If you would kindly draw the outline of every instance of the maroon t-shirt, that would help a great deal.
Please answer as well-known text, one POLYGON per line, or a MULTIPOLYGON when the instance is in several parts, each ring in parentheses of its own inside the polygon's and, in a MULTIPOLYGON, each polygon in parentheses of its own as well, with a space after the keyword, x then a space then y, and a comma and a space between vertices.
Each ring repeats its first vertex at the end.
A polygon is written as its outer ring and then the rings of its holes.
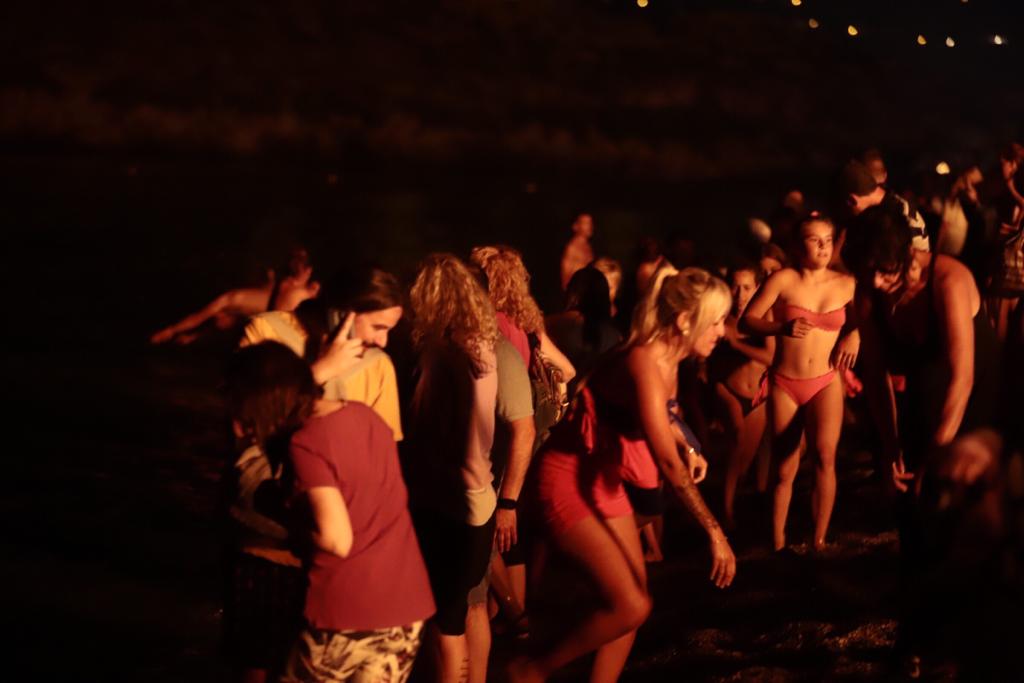
POLYGON ((346 559, 316 549, 309 565, 309 584, 304 613, 311 627, 330 630, 375 629, 406 625, 429 617, 436 611, 428 577, 408 510, 406 489, 401 473, 392 429, 368 406, 349 401, 345 407, 324 416, 310 419, 291 439, 291 456, 299 492, 322 486, 338 487, 347 506, 353 532, 353 545, 346 559))

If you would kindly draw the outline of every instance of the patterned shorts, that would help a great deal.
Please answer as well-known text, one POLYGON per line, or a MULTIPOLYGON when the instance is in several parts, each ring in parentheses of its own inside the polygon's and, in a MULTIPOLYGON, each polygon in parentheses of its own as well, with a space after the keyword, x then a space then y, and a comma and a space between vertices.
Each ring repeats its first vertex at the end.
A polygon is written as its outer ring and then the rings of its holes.
POLYGON ((354 683, 403 683, 407 680, 420 645, 423 622, 419 621, 410 625, 374 630, 353 631, 318 630, 306 626, 292 650, 281 683, 331 683, 350 680, 354 683))

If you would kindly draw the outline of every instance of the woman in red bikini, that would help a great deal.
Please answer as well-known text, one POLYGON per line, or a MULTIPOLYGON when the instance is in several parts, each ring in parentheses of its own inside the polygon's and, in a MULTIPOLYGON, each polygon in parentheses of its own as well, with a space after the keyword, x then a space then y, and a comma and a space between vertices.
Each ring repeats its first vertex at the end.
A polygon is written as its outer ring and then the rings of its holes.
POLYGON ((834 226, 829 219, 814 214, 799 226, 798 268, 784 268, 769 277, 748 306, 742 318, 741 330, 753 334, 778 336, 779 341, 773 364, 766 374, 759 400, 767 400, 774 458, 778 465, 778 474, 773 497, 773 543, 775 551, 786 547, 785 526, 795 477, 798 470, 802 437, 806 433, 809 449, 816 457, 816 476, 812 507, 815 523, 813 546, 818 551, 824 547, 836 491, 835 456, 843 418, 843 390, 838 371, 851 368, 856 358, 856 351, 837 344, 847 319, 846 308, 851 305, 855 286, 854 278, 828 267, 833 251, 834 226), (771 309, 775 320, 765 319, 771 309))
POLYGON ((643 446, 669 486, 708 533, 712 560, 710 578, 719 588, 729 586, 735 574, 736 561, 726 537, 695 486, 706 469, 706 462, 674 425, 669 403, 674 403, 679 361, 691 355, 707 357, 724 331, 724 318, 731 305, 726 283, 695 267, 678 272, 667 266, 656 274, 643 301, 638 305, 628 343, 594 370, 580 390, 568 416, 554 428, 537 458, 533 484, 539 514, 553 544, 589 575, 601 595, 601 606, 540 657, 515 659, 510 666, 510 681, 540 681, 568 662, 597 650, 590 681, 615 681, 621 673, 639 626, 645 621, 650 609, 643 555, 632 509, 622 484, 623 453, 643 446))

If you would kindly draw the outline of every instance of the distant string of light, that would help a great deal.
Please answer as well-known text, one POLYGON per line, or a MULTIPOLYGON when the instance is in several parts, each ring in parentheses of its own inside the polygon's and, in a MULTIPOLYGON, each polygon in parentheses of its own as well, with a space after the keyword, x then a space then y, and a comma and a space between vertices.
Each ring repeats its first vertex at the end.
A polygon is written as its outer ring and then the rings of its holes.
MULTIPOLYGON (((988 37, 987 41, 995 46, 1003 46, 1007 44, 1007 38, 1000 34, 994 34, 988 37)), ((848 23, 846 29, 846 34, 852 38, 860 36, 861 30, 855 23, 848 23)), ((810 29, 815 30, 822 27, 821 21, 814 17, 807 19, 807 24, 810 29)), ((947 48, 955 48, 957 43, 955 39, 951 34, 945 37, 944 43, 947 48)), ((920 33, 916 37, 916 43, 920 46, 924 46, 928 45, 928 39, 924 34, 920 33)), ((790 0, 790 4, 794 7, 801 7, 803 4, 803 0, 790 0)), ((961 4, 967 4, 969 0, 961 0, 961 4)), ((642 0, 645 7, 648 0, 642 0)))
MULTIPOLYGON (((1008 45, 1008 38, 1001 34, 991 34, 986 41, 997 47, 1008 45)), ((855 23, 848 23, 846 29, 846 34, 853 39, 861 36, 861 30, 855 23)), ((822 23, 818 18, 812 17, 807 20, 807 24, 810 29, 815 30, 822 28, 822 23)), ((951 35, 947 35, 943 44, 948 48, 954 48, 957 44, 956 39, 951 35)), ((920 46, 926 46, 930 43, 924 34, 920 33, 916 35, 916 43, 920 46)), ((637 6, 642 9, 650 7, 650 0, 635 0, 637 6)), ((790 0, 790 4, 794 7, 799 7, 803 6, 803 0, 790 0)), ((960 0, 962 4, 968 4, 969 0, 960 0)))

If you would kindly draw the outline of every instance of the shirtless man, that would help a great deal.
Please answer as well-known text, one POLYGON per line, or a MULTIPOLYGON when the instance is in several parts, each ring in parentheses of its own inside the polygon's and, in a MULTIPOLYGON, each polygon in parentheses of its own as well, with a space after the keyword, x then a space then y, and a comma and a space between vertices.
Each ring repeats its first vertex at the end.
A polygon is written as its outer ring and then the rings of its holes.
POLYGON ((595 259, 590 241, 594 232, 593 220, 591 215, 586 213, 580 213, 572 226, 573 236, 569 241, 564 249, 561 261, 561 285, 563 292, 567 287, 569 281, 574 273, 590 264, 595 259))
POLYGON ((309 263, 308 252, 303 248, 296 248, 290 255, 285 276, 279 279, 275 269, 268 269, 264 283, 256 287, 234 289, 223 293, 203 308, 160 330, 150 337, 150 344, 160 344, 173 340, 180 344, 189 344, 199 337, 198 328, 212 318, 219 329, 227 329, 237 322, 269 310, 279 310, 292 311, 302 302, 317 295, 320 286, 318 282, 311 281, 312 267, 309 263))

